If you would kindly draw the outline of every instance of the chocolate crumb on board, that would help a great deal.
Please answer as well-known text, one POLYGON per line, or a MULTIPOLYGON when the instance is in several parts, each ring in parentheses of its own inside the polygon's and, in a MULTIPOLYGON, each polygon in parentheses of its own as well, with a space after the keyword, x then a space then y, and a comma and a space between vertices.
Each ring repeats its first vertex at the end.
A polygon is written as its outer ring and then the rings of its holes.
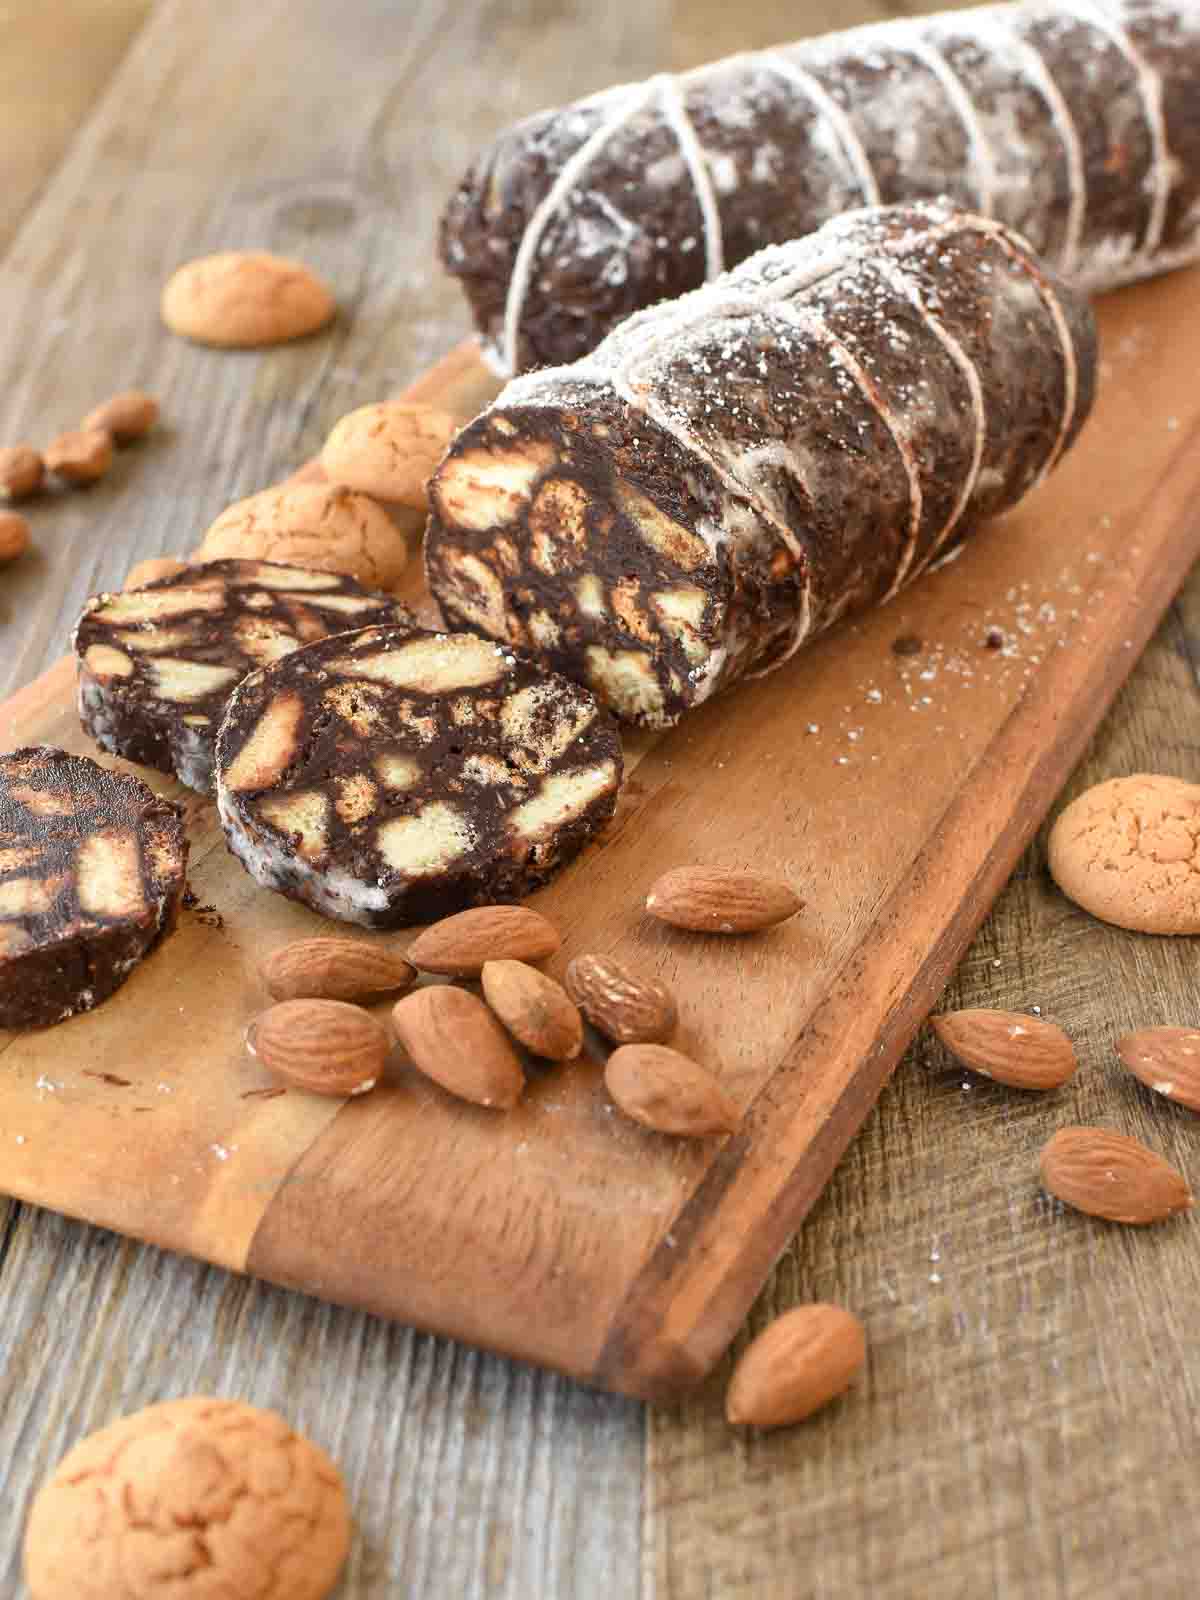
POLYGON ((470 906, 520 899, 544 883, 597 833, 614 811, 623 765, 614 722, 587 691, 476 635, 435 633, 415 628, 377 627, 331 637, 250 674, 234 692, 217 740, 217 802, 229 848, 258 882, 342 920, 380 929, 433 920, 470 906))
POLYGON ((578 359, 636 310, 696 288, 770 244, 801 238, 834 216, 861 206, 941 198, 1015 229, 1068 281, 1095 292, 1200 259, 1200 7, 1195 0, 1034 0, 918 18, 896 18, 613 88, 518 122, 481 154, 450 199, 440 226, 441 261, 462 283, 490 357, 504 374, 578 359))
POLYGON ((138 763, 175 774, 183 784, 202 793, 213 793, 213 755, 216 732, 231 690, 253 668, 275 661, 303 645, 348 628, 412 620, 406 608, 387 595, 375 593, 343 575, 250 560, 223 559, 191 567, 136 590, 101 594, 88 600, 75 629, 74 646, 79 662, 79 714, 84 729, 102 748, 138 763))
POLYGON ((0 757, 0 1028, 47 1025, 98 1005, 120 986, 136 966, 175 925, 184 890, 188 847, 179 808, 157 796, 136 777, 109 771, 88 758, 45 747, 26 747, 0 757))
POLYGON ((591 687, 619 717, 661 728, 737 681, 782 666, 808 640, 851 613, 890 599, 984 520, 1010 508, 1054 468, 1090 413, 1096 334, 1088 302, 1053 278, 1017 237, 995 223, 933 203, 848 213, 803 240, 768 248, 704 289, 633 316, 577 366, 538 371, 512 381, 488 410, 460 432, 433 479, 425 552, 428 583, 446 619, 535 654, 551 668, 591 687))

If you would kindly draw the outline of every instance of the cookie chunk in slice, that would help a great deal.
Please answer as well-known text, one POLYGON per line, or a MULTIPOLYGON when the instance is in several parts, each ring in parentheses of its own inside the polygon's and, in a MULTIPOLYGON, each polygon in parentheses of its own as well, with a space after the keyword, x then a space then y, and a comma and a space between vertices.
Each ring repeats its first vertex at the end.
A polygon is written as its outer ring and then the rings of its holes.
POLYGON ((192 567, 136 590, 97 595, 88 601, 75 630, 74 643, 79 665, 79 713, 84 730, 104 749, 138 763, 175 774, 188 788, 212 793, 215 737, 230 693, 246 673, 336 632, 382 623, 409 623, 412 617, 403 605, 342 575, 251 560, 226 559, 192 567))
POLYGON ((112 994, 156 944, 174 928, 185 886, 188 847, 180 811, 133 776, 111 772, 90 759, 39 746, 0 756, 0 1028, 52 1024, 95 1006, 112 994))
POLYGON ((368 628, 308 646, 245 677, 231 698, 217 741, 217 806, 230 848, 257 881, 335 918, 378 929, 425 922, 470 906, 520 899, 544 883, 597 833, 613 813, 623 767, 616 725, 588 691, 481 637, 392 626, 368 628))

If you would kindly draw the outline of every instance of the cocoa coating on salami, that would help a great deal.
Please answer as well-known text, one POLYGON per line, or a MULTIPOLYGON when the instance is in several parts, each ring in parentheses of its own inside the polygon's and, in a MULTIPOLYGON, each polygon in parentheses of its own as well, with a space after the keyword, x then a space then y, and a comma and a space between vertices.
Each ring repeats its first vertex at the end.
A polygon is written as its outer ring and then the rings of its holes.
POLYGON ((1032 0, 924 18, 899 18, 620 87, 526 120, 501 135, 465 176, 442 217, 440 255, 467 295, 487 349, 503 373, 572 361, 595 347, 610 328, 639 308, 697 287, 769 244, 799 238, 847 209, 939 198, 1017 229, 1066 280, 1091 290, 1105 289, 1200 258, 1200 9, 1195 0, 1032 0))
POLYGON ((257 881, 333 917, 378 929, 428 921, 471 906, 519 899, 544 883, 597 833, 613 812, 622 771, 616 727, 589 692, 474 634, 437 634, 414 628, 376 627, 324 640, 248 676, 234 693, 218 737, 217 807, 230 849, 257 881))
POLYGON ((73 637, 79 665, 79 712, 83 728, 102 748, 137 763, 174 773, 187 787, 212 794, 215 738, 230 692, 247 672, 333 633, 375 624, 412 622, 407 609, 386 595, 370 592, 347 576, 251 560, 223 559, 192 567, 139 589, 95 596, 86 603, 73 637))
POLYGON ((111 772, 90 759, 47 747, 25 747, 0 757, 0 1028, 53 1024, 99 1004, 122 984, 134 968, 175 925, 184 890, 188 848, 180 811, 133 776, 111 772))
POLYGON ((448 620, 535 654, 552 668, 591 686, 622 718, 659 728, 747 674, 765 673, 847 613, 890 598, 984 519, 1013 505, 1054 467, 1089 413, 1095 364, 1094 326, 1086 302, 1042 267, 1021 240, 1000 225, 932 203, 848 213, 802 241, 769 248, 705 289, 629 318, 586 361, 517 378, 457 439, 433 479, 425 555, 429 584, 448 620))

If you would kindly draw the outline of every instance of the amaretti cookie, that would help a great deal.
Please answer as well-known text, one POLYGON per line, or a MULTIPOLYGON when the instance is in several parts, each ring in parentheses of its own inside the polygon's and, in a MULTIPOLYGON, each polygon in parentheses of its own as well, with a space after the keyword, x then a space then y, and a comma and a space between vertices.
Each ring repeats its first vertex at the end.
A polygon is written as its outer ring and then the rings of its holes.
POLYGON ((381 623, 410 623, 405 606, 342 575, 257 561, 226 559, 191 567, 137 590, 102 594, 89 599, 75 629, 74 644, 79 661, 79 713, 84 730, 104 749, 141 764, 174 773, 182 783, 202 793, 212 793, 215 738, 229 695, 245 673, 333 633, 381 623))
POLYGON ((46 747, 26 747, 0 757, 0 1028, 51 1024, 98 1005, 121 985, 136 965, 174 928, 185 887, 188 848, 180 811, 133 776, 111 772, 89 759, 46 747))
POLYGON ((333 917, 378 929, 428 921, 471 906, 519 899, 541 885, 597 832, 613 813, 623 766, 616 727, 589 692, 480 637, 394 626, 370 628, 310 645, 245 677, 231 698, 217 742, 217 806, 230 848, 257 881, 333 917))

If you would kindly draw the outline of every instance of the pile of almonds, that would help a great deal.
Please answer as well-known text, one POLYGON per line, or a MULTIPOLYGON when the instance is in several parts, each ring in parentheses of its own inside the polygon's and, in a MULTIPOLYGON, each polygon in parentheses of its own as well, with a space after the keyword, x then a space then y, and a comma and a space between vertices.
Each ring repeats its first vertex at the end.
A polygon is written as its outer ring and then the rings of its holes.
MULTIPOLYGON (((91 411, 76 429, 60 434, 40 452, 26 443, 0 448, 0 500, 14 503, 31 499, 45 488, 48 476, 72 487, 88 486, 107 474, 113 460, 114 446, 130 443, 146 434, 158 420, 159 408, 154 398, 138 389, 117 393, 91 411)), ((0 565, 15 559, 29 548, 32 533, 27 518, 14 510, 0 510, 0 565)))

